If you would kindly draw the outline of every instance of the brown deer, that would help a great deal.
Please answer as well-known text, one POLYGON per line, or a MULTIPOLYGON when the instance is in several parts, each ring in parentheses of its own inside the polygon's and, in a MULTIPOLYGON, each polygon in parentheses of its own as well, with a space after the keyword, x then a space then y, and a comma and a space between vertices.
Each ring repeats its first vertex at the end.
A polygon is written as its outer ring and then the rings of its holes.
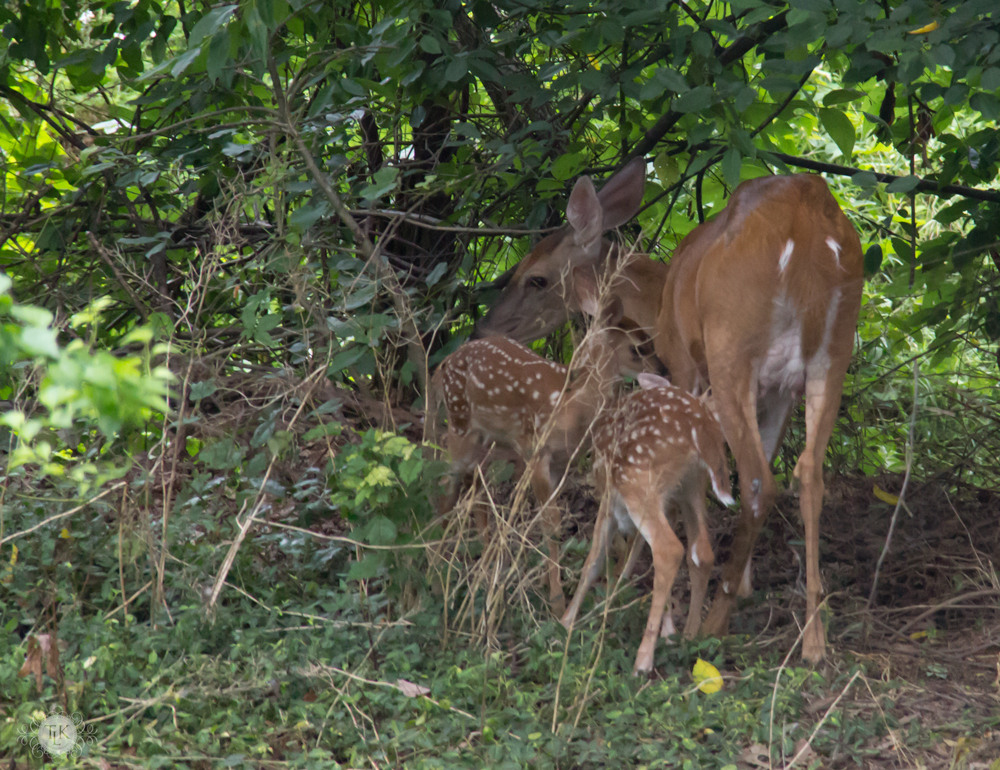
MULTIPOLYGON (((614 299, 577 349, 570 368, 545 359, 515 341, 502 337, 470 340, 442 361, 435 372, 430 389, 431 424, 438 424, 441 407, 447 411, 448 429, 444 442, 452 461, 452 478, 441 506, 442 512, 453 507, 460 491, 471 479, 472 472, 483 459, 488 445, 494 443, 514 450, 530 464, 532 492, 542 508, 543 546, 548 555, 549 599, 555 613, 561 615, 565 607, 559 568, 560 513, 552 494, 572 454, 586 447, 585 439, 596 416, 612 398, 614 386, 623 372, 644 364, 635 354, 629 334, 613 327, 621 315, 620 302, 614 299)), ((583 275, 574 284, 585 295, 577 305, 597 319, 596 288, 592 279, 583 275)), ((476 525, 482 534, 486 528, 485 517, 477 516, 476 525)))
MULTIPOLYGON (((695 394, 711 385, 719 420, 735 459, 741 484, 741 507, 732 552, 703 631, 715 635, 725 634, 737 593, 749 593, 749 565, 753 546, 777 493, 770 467, 783 438, 792 405, 806 397, 806 445, 793 474, 801 484, 800 506, 805 532, 807 575, 807 614, 802 647, 803 658, 816 662, 825 655, 825 634, 818 611, 822 589, 819 567, 819 522, 823 493, 822 462, 835 420, 853 344, 863 285, 862 252, 858 236, 820 176, 800 174, 752 179, 738 186, 720 215, 694 229, 678 246, 668 269, 652 260, 635 258, 618 270, 611 289, 622 302, 624 317, 649 334, 675 385, 695 394)), ((480 323, 480 334, 500 329, 518 340, 529 341, 549 332, 567 318, 565 305, 554 300, 560 294, 572 294, 573 278, 587 268, 600 275, 615 266, 615 250, 606 243, 584 250, 565 228, 545 239, 505 278, 506 286, 497 303, 480 323)), ((597 196, 607 229, 630 219, 641 205, 645 165, 637 158, 612 177, 597 196)), ((580 178, 575 185, 587 194, 594 188, 590 179, 580 178)))
POLYGON ((637 530, 652 548, 654 569, 654 587, 648 620, 634 665, 634 673, 648 672, 652 667, 657 636, 668 637, 674 630, 669 604, 672 587, 685 550, 665 515, 668 503, 675 502, 681 511, 689 546, 687 556, 691 586, 691 603, 683 635, 691 640, 697 634, 714 557, 706 525, 705 490, 709 478, 716 498, 725 505, 733 504, 724 439, 718 422, 700 400, 669 384, 664 378, 646 374, 639 377, 644 390, 635 391, 602 414, 594 427, 593 450, 594 462, 593 473, 600 506, 592 543, 575 595, 561 622, 569 629, 574 623, 585 595, 599 573, 607 550, 608 538, 615 524, 627 534, 637 530))

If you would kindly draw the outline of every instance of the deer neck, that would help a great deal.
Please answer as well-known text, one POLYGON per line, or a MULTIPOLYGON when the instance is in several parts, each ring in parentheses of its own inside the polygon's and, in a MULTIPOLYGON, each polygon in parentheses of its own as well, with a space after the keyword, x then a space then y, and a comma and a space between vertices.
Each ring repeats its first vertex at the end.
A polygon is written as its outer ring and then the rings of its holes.
POLYGON ((579 352, 569 375, 571 380, 567 393, 555 414, 556 424, 566 433, 568 445, 575 446, 584 438, 593 420, 613 402, 615 387, 621 378, 613 351, 607 345, 603 333, 599 333, 598 338, 589 342, 579 352))
POLYGON ((607 269, 611 276, 611 290, 622 302, 625 317, 646 333, 650 338, 654 336, 657 318, 659 314, 664 286, 667 280, 668 266, 640 252, 622 253, 616 247, 611 250, 607 264, 607 269))

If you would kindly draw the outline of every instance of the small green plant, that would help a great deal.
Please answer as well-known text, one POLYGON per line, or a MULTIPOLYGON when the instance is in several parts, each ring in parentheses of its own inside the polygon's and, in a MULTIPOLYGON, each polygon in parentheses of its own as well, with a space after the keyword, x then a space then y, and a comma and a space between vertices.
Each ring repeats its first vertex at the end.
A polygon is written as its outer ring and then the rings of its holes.
POLYGON ((16 303, 10 295, 11 279, 0 273, 0 363, 3 369, 0 395, 26 407, 12 409, 0 415, 0 423, 11 430, 12 445, 8 460, 8 471, 30 464, 40 476, 67 476, 85 489, 96 485, 117 472, 115 464, 102 457, 100 444, 116 441, 124 429, 138 426, 169 410, 165 398, 171 376, 167 368, 150 366, 151 355, 160 352, 152 343, 153 333, 149 326, 135 327, 120 340, 120 347, 139 346, 142 354, 117 356, 96 346, 96 336, 101 314, 110 302, 99 298, 86 309, 72 316, 67 326, 78 336, 66 346, 60 346, 52 314, 43 308, 16 303))
MULTIPOLYGON (((373 429, 357 434, 360 443, 346 445, 333 460, 329 481, 331 488, 330 501, 344 521, 350 525, 352 538, 376 547, 414 545, 417 532, 429 521, 433 511, 432 500, 445 464, 425 458, 423 449, 402 436, 373 429)), ((366 551, 360 559, 352 562, 347 576, 349 580, 365 580, 381 575, 392 561, 394 551, 377 549, 366 551)))

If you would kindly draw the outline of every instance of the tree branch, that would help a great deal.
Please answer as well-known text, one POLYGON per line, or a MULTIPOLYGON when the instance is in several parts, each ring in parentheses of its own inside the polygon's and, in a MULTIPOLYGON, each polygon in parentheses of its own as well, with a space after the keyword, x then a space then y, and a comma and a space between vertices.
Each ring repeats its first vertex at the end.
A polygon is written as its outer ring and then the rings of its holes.
MULTIPOLYGON (((948 197, 955 195, 993 203, 1000 203, 1000 191, 988 190, 982 190, 961 185, 948 184, 944 185, 929 179, 921 179, 914 189, 918 191, 948 197)), ((770 155, 789 165, 814 171, 843 176, 851 176, 866 170, 791 156, 783 153, 771 152, 770 155)), ((869 172, 873 174, 878 182, 889 183, 903 177, 879 172, 869 172)))

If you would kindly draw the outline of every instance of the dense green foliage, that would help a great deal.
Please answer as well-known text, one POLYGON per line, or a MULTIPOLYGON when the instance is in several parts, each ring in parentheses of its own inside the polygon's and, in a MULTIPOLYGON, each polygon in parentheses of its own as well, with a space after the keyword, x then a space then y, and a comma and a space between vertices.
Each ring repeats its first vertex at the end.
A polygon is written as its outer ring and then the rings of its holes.
MULTIPOLYGON (((562 218, 565 196, 580 173, 603 179, 633 156, 648 159, 645 206, 624 234, 663 260, 700 219, 717 213, 739 180, 797 170, 822 170, 865 245, 867 280, 857 348, 829 457, 835 473, 902 472, 910 448, 913 474, 997 488, 997 343, 1000 338, 1000 23, 992 0, 735 0, 380 2, 249 0, 235 4, 24 0, 0 6, 0 196, 0 391, 6 452, 0 506, 0 757, 12 753, 19 725, 56 704, 107 721, 92 754, 155 767, 230 755, 310 766, 723 767, 760 742, 785 759, 823 714, 804 709, 804 695, 843 688, 846 666, 829 676, 769 668, 779 662, 711 644, 678 647, 656 661, 666 677, 649 685, 626 676, 643 613, 634 605, 573 641, 529 612, 534 597, 494 610, 468 585, 440 600, 428 586, 422 536, 442 534, 429 502, 442 468, 417 441, 427 371, 461 340, 490 297, 489 283, 562 218), (688 675, 696 653, 720 663, 736 659, 741 675, 713 700, 693 692, 688 675), (63 640, 62 670, 19 680, 15 675, 39 633, 63 640), (428 686, 436 704, 389 687, 398 677, 428 686), (777 692, 773 732, 766 727, 772 688, 777 692), (917 403, 913 403, 913 362, 921 363, 917 403)), ((878 718, 850 721, 835 710, 812 746, 856 762, 894 716, 881 698, 878 718)), ((803 438, 795 421, 777 467, 786 480, 803 438)), ((482 545, 460 543, 458 565, 482 545)))

